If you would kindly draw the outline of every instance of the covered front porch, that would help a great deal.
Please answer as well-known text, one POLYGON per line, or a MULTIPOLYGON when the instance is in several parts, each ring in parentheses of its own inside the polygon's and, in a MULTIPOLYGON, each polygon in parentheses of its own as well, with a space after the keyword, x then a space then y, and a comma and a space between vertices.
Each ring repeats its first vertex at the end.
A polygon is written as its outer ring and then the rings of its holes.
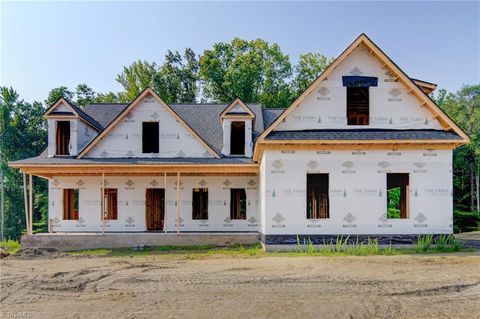
POLYGON ((75 236, 76 241, 83 241, 84 236, 89 240, 103 234, 111 234, 118 238, 123 234, 133 234, 133 243, 144 235, 157 244, 164 241, 166 245, 173 234, 186 234, 185 240, 197 240, 193 233, 204 233, 218 236, 223 233, 235 236, 242 233, 257 234, 259 223, 258 186, 258 166, 252 163, 228 162, 222 164, 204 163, 192 164, 190 160, 175 159, 162 162, 161 158, 151 162, 143 160, 139 163, 112 162, 108 160, 101 164, 97 158, 95 161, 78 164, 63 163, 55 165, 16 165, 24 175, 25 215, 27 222, 27 231, 26 242, 35 242, 39 240, 50 242, 62 237, 75 236), (34 234, 33 223, 32 187, 34 175, 49 180, 49 238, 44 234, 34 234), (247 199, 246 216, 240 220, 232 219, 230 213, 231 188, 244 188, 247 199), (149 225, 149 195, 153 189, 161 192, 153 192, 161 195, 161 225, 153 230, 149 225), (192 191, 199 188, 208 190, 208 215, 201 218, 195 216, 192 191), (76 213, 69 217, 65 218, 65 189, 75 190, 76 213), (108 204, 105 200, 106 189, 116 189, 116 213, 114 218, 108 216, 108 204), (158 237, 163 234, 168 237, 158 237))

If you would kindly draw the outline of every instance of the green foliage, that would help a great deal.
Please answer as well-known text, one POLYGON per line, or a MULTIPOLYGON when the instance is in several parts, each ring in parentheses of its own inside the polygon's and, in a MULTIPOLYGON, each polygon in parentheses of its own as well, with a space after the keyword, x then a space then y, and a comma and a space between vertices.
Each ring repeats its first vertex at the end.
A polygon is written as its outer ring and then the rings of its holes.
POLYGON ((48 97, 45 101, 45 103, 48 107, 54 104, 58 99, 63 98, 72 101, 74 96, 74 93, 64 86, 60 86, 62 87, 55 88, 50 91, 48 95, 48 97))
POLYGON ((425 252, 430 249, 433 242, 433 235, 429 234, 430 235, 420 236, 417 238, 416 251, 417 253, 421 252, 425 252))
POLYGON ((95 100, 95 92, 89 87, 85 84, 79 84, 76 88, 76 102, 78 106, 83 107, 87 105, 95 100))
POLYGON ((401 217, 400 203, 401 191, 400 187, 396 187, 398 188, 394 188, 387 191, 387 218, 392 219, 401 217))
POLYGON ((296 72, 294 80, 292 82, 292 90, 296 95, 300 95, 330 64, 334 60, 331 58, 329 58, 319 53, 307 53, 300 55, 298 64, 295 67, 295 72, 296 72))
POLYGON ((187 48, 184 53, 183 58, 177 50, 174 54, 170 49, 166 54, 164 63, 153 77, 152 82, 152 87, 166 103, 181 102, 195 102, 197 93, 198 71, 199 68, 198 61, 195 54, 192 49, 187 48))
POLYGON ((480 212, 472 212, 455 209, 453 217, 453 225, 454 233, 458 233, 465 232, 480 230, 480 212))
MULTIPOLYGON (((7 162, 37 156, 45 149, 47 137, 46 128, 46 124, 42 117, 44 109, 41 103, 35 102, 31 104, 21 100, 16 92, 12 88, 0 87, 0 104, 1 110, 0 131, 2 135, 0 141, 1 161, 0 165, 3 173, 5 182, 4 186, 5 194, 4 202, 5 238, 18 239, 25 228, 25 219, 23 193, 22 187, 23 183, 21 175, 17 169, 8 168, 7 162)), ((34 203, 33 216, 36 221, 42 220, 47 214, 47 209, 48 201, 46 196, 47 192, 47 182, 43 179, 34 178, 34 203)))
POLYGON ((157 67, 155 63, 150 63, 146 61, 137 60, 129 66, 123 67, 123 72, 117 76, 116 81, 120 83, 123 87, 125 91, 118 93, 121 100, 133 101, 144 89, 152 85, 152 81, 153 77, 157 72, 157 67))
POLYGON ((235 38, 229 43, 215 43, 212 49, 205 50, 200 59, 200 77, 204 84, 203 90, 206 97, 218 101, 232 101, 237 97, 248 103, 259 103, 267 107, 286 107, 292 99, 287 81, 293 72, 288 56, 282 53, 280 47, 276 44, 271 45, 265 41, 260 39, 249 41, 235 38))
POLYGON ((475 85, 465 85, 457 93, 448 93, 444 90, 440 90, 433 98, 436 102, 471 138, 471 142, 454 150, 453 166, 454 182, 454 205, 457 207, 468 207, 472 211, 479 211, 480 208, 476 206, 476 200, 480 195, 476 193, 475 179, 480 175, 480 84, 475 85))
POLYGON ((21 247, 20 242, 19 242, 15 240, 2 240, 4 241, 0 241, 0 248, 4 249, 10 254, 15 254, 21 247))

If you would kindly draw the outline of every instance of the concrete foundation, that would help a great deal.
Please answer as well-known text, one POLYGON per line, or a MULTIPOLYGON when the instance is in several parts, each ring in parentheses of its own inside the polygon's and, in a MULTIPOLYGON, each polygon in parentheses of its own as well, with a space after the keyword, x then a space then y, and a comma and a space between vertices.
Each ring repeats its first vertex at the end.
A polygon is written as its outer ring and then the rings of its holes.
POLYGON ((251 244, 258 243, 260 238, 258 233, 182 233, 178 234, 152 233, 111 233, 107 234, 97 233, 72 233, 64 234, 56 233, 54 234, 44 234, 24 235, 21 239, 22 249, 29 248, 53 248, 62 251, 107 248, 129 248, 141 246, 188 246, 203 245, 226 246, 237 244, 251 244))

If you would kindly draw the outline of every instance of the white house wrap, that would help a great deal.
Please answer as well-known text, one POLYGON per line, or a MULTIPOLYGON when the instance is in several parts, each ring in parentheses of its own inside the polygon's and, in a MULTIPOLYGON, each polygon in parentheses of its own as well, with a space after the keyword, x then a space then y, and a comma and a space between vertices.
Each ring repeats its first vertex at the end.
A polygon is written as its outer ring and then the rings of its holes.
MULTIPOLYGON (((227 234, 256 234, 265 245, 291 244, 308 239, 319 244, 344 236, 366 240, 376 238, 382 243, 410 243, 420 234, 452 234, 452 150, 470 139, 427 95, 435 89, 435 84, 410 78, 381 51, 366 35, 362 34, 286 109, 269 109, 237 99, 229 104, 167 104, 149 87, 129 104, 91 104, 82 109, 61 98, 45 112, 49 129, 47 150, 40 156, 9 163, 27 174, 49 179, 49 229, 52 234, 89 233, 115 234, 152 233, 156 236, 195 233, 223 236, 227 234)), ((27 201, 26 210, 32 212, 27 201)))

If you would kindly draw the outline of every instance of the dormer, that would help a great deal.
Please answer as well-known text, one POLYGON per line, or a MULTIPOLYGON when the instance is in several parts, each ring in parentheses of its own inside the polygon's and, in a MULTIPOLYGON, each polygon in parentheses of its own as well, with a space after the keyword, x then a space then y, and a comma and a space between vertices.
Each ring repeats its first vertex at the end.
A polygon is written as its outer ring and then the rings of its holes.
POLYGON ((61 98, 56 102, 43 114, 48 123, 48 157, 76 156, 80 150, 96 136, 102 129, 101 125, 73 104, 65 99, 61 98))
POLYGON ((252 157, 252 150, 253 146, 252 137, 252 131, 255 119, 255 115, 249 107, 244 102, 237 98, 233 103, 226 107, 224 111, 220 115, 220 120, 222 121, 223 135, 223 145, 222 154, 227 156, 252 157))

